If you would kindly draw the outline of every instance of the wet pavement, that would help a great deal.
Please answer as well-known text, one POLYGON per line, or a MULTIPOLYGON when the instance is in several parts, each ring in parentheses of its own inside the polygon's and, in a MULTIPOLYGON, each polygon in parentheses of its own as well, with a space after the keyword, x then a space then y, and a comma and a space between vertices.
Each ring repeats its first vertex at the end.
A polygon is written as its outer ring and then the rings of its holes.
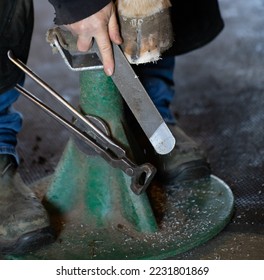
MULTIPOLYGON (((264 38, 264 0, 241 1, 233 2, 226 0, 221 0, 220 4, 226 25, 224 30, 216 40, 203 48, 183 56, 178 57, 175 71, 176 89, 177 94, 172 107, 182 127, 191 136, 206 150, 213 169, 213 173, 225 181, 231 188, 235 197, 235 214, 230 224, 217 236, 205 244, 181 255, 177 255, 174 259, 264 259, 264 177, 263 173, 264 137, 262 126, 264 122, 264 115, 262 111, 264 100, 263 96, 264 82, 263 70, 264 38)), ((24 98, 20 98, 15 106, 24 114, 24 128, 19 137, 18 151, 21 157, 20 171, 25 182, 29 184, 53 173, 69 136, 66 130, 24 98)), ((72 105, 77 105, 79 92, 78 74, 68 70, 60 56, 51 54, 51 49, 45 41, 45 33, 52 25, 54 14, 53 9, 47 1, 35 1, 35 8, 36 18, 31 50, 28 65, 65 97, 72 105)), ((48 102, 44 92, 31 80, 27 78, 25 86, 32 91, 36 91, 48 102)))

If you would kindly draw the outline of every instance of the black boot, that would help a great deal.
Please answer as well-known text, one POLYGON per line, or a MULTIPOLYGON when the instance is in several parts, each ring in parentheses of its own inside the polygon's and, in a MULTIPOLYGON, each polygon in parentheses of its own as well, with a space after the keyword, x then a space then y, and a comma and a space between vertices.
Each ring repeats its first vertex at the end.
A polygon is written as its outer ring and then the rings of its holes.
POLYGON ((184 181, 200 179, 201 178, 207 177, 211 174, 211 170, 205 154, 191 138, 187 136, 181 128, 177 125, 168 125, 177 142, 172 152, 166 155, 156 155, 154 160, 154 164, 157 168, 157 175, 160 181, 166 183, 171 184, 184 181))
POLYGON ((41 203, 30 189, 24 185, 20 177, 16 172, 16 163, 12 155, 0 155, 0 254, 22 254, 38 248, 55 240, 54 234, 50 227, 49 219, 47 213, 41 203))

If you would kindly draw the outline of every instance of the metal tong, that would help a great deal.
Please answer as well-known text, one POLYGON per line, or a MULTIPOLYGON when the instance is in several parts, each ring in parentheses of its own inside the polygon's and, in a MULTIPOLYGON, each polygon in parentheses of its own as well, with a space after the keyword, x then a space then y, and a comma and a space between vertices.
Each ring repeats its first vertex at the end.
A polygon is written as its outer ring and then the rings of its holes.
POLYGON ((80 113, 44 81, 27 66, 14 55, 12 51, 8 51, 8 58, 18 67, 44 89, 64 107, 72 116, 76 120, 73 124, 57 113, 32 93, 21 86, 17 84, 14 88, 20 93, 38 106, 60 123, 72 133, 86 145, 93 149, 93 151, 107 161, 112 167, 121 169, 126 174, 131 177, 131 190, 138 195, 145 191, 156 173, 156 168, 148 162, 139 166, 138 166, 127 157, 125 150, 118 145, 111 139, 107 133, 100 129, 91 121, 80 113))

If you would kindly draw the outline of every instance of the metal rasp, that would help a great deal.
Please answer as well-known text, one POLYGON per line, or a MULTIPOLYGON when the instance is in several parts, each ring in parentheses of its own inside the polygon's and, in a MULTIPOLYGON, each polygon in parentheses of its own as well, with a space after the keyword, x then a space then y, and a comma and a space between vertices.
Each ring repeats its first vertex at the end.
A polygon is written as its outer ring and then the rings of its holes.
MULTIPOLYGON (((113 49, 115 64, 115 70, 113 75, 111 76, 120 93, 132 112, 157 153, 160 154, 169 154, 175 145, 176 140, 150 98, 119 46, 113 44, 113 49)), ((68 45, 67 40, 77 40, 69 32, 59 28, 55 28, 48 31, 48 40, 52 45, 56 47, 71 70, 78 71, 90 70, 103 68, 99 49, 95 41, 92 47, 87 53, 70 52, 72 51, 64 47, 68 45)))

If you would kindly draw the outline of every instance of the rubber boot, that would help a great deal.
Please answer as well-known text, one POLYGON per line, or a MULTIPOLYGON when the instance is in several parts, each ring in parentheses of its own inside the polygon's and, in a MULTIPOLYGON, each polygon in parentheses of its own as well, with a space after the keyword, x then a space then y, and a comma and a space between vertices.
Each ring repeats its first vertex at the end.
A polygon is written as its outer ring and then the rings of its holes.
POLYGON ((30 189, 24 185, 20 177, 16 171, 17 164, 13 156, 7 155, 0 155, 0 255, 11 254, 22 254, 38 248, 53 241, 54 241, 54 233, 50 227, 48 215, 41 203, 30 189))
POLYGON ((188 136, 185 133, 178 125, 168 125, 177 142, 172 152, 166 155, 156 155, 154 159, 155 163, 154 164, 158 169, 157 176, 162 183, 172 184, 178 182, 200 179, 209 176, 211 173, 211 169, 206 157, 205 152, 188 136))

